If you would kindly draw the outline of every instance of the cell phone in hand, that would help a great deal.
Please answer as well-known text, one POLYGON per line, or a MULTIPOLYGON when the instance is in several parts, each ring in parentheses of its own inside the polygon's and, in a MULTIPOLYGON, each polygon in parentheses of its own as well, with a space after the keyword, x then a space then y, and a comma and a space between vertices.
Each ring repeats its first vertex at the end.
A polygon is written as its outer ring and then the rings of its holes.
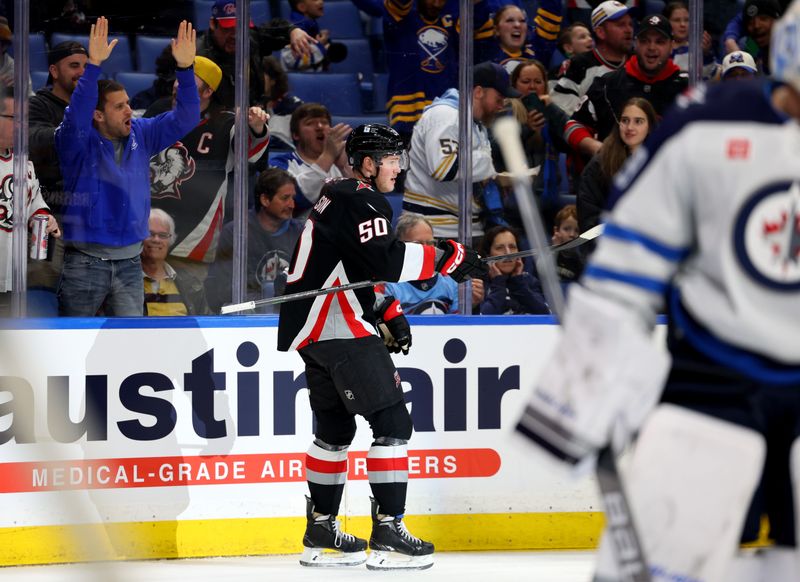
POLYGON ((526 96, 522 98, 522 102, 528 112, 534 110, 544 113, 545 109, 545 105, 538 96, 535 92, 532 92, 526 96))

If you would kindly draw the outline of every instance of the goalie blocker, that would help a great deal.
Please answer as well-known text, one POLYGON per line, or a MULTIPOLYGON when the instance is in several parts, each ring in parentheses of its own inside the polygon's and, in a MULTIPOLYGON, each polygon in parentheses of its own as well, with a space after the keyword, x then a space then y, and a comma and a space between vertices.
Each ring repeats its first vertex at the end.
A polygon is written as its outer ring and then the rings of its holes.
POLYGON ((565 318, 561 337, 536 386, 517 429, 560 459, 575 464, 588 460, 610 442, 614 430, 625 436, 635 432, 659 398, 670 363, 669 354, 654 344, 650 333, 634 313, 613 301, 591 293, 575 284, 570 291, 570 309, 565 318))

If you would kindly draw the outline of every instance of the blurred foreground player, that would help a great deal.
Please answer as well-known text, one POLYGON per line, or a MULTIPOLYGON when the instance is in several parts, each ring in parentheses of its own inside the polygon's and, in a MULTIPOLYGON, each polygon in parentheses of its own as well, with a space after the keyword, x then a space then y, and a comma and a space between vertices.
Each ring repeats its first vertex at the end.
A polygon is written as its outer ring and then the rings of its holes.
MULTIPOLYGON (((797 549, 797 507, 800 491, 800 187, 800 3, 796 0, 773 30, 771 57, 775 82, 755 81, 695 90, 679 100, 679 107, 631 158, 614 180, 616 204, 609 216, 603 238, 579 286, 572 287, 563 337, 537 386, 517 429, 557 456, 573 463, 589 459, 615 435, 640 431, 624 480, 652 581, 751 582, 800 580, 800 556, 797 549), (669 317, 668 357, 649 341, 656 314, 666 306, 669 317), (739 543, 756 540, 761 515, 767 515, 774 545, 761 551, 739 550, 739 543)), ((601 543, 595 582, 629 580, 616 564, 607 534, 601 543)))
MULTIPOLYGON (((403 523, 408 475, 407 443, 412 433, 412 422, 404 401, 400 378, 387 350, 407 353, 411 345, 411 331, 397 300, 387 296, 377 305, 374 290, 370 287, 284 303, 280 311, 278 350, 297 350, 305 363, 311 406, 317 421, 315 439, 307 454, 306 467, 310 496, 307 500, 308 523, 303 542, 306 549, 299 562, 307 566, 359 565, 365 561, 367 542, 341 531, 336 519, 347 475, 347 451, 356 431, 355 415, 362 415, 371 425, 374 440, 366 458, 372 497, 373 528, 369 544, 371 551, 367 566, 371 569, 422 569, 432 566, 434 545, 410 534, 403 523)), ((385 125, 367 124, 355 128, 346 141, 346 152, 355 177, 327 182, 313 209, 295 249, 287 281, 286 294, 368 280, 407 281, 431 278, 438 271, 458 281, 486 272, 478 253, 448 239, 436 247, 398 241, 391 231, 392 210, 383 193, 392 191, 399 173, 407 167, 407 154, 399 134, 385 125)))

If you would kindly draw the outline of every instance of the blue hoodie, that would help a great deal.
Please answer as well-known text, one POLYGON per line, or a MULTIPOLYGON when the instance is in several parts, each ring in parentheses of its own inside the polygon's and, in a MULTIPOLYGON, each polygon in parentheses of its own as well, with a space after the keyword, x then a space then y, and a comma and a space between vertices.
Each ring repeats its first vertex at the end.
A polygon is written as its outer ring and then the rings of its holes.
POLYGON ((91 243, 116 247, 122 247, 140 242, 147 238, 150 207, 150 178, 149 161, 152 156, 172 145, 195 127, 200 119, 199 98, 194 78, 193 67, 176 73, 179 84, 175 109, 152 118, 131 119, 131 133, 125 141, 121 162, 116 164, 113 142, 102 137, 93 124, 93 115, 98 99, 97 80, 100 74, 100 67, 88 63, 84 74, 79 80, 63 119, 55 133, 55 143, 59 158, 66 197, 62 222, 64 239, 68 242, 91 243))

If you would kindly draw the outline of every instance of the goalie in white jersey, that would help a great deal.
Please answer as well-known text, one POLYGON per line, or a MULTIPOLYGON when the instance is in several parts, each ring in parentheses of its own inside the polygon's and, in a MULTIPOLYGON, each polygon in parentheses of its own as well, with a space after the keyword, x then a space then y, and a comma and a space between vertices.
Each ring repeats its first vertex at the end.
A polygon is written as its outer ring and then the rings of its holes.
MULTIPOLYGON (((679 99, 679 105, 616 176, 604 237, 587 268, 580 287, 574 285, 564 321, 564 335, 535 390, 517 430, 559 458, 576 464, 590 459, 617 434, 640 432, 624 478, 652 581, 800 581, 800 556, 797 549, 800 483, 800 124, 800 4, 797 0, 772 30, 772 80, 700 87, 679 99), (774 546, 757 552, 740 550, 739 542, 755 541, 762 516, 767 515, 774 546), (667 311, 669 356, 649 340, 658 312, 667 311)), ((628 580, 602 541, 595 582, 628 580)))

